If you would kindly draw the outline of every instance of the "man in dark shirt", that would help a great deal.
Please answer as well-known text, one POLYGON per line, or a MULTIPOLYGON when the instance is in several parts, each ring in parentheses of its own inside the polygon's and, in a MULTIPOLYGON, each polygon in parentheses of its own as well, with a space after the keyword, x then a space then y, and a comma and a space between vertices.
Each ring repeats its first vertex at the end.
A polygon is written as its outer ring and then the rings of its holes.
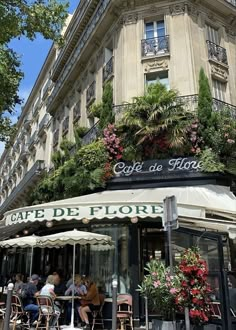
POLYGON ((37 286, 39 280, 39 276, 37 274, 33 274, 31 277, 30 281, 22 288, 22 299, 24 307, 24 310, 30 312, 30 323, 34 323, 34 321, 36 321, 38 317, 38 313, 39 309, 38 305, 36 303, 35 295, 37 291, 38 291, 37 286))

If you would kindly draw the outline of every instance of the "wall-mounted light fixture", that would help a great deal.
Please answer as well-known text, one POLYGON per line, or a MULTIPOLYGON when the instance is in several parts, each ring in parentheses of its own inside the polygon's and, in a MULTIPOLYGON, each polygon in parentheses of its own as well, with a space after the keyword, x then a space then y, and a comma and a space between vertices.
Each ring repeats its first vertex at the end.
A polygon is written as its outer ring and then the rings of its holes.
POLYGON ((24 229, 23 232, 24 235, 28 235, 29 233, 30 232, 26 229, 24 229))
POLYGON ((46 227, 49 228, 53 227, 53 221, 47 221, 46 223, 46 227))
POLYGON ((87 224, 91 221, 89 219, 85 218, 83 218, 82 221, 83 224, 87 224))
POLYGON ((130 219, 133 224, 136 224, 138 221, 138 217, 133 217, 130 219))

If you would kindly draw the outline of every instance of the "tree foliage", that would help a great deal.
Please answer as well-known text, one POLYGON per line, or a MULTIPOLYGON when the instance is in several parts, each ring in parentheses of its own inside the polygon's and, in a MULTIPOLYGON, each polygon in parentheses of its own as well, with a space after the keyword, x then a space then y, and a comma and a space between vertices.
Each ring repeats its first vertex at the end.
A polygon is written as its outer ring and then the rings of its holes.
POLYGON ((113 108, 113 89, 111 84, 110 83, 106 83, 104 87, 102 99, 102 103, 100 106, 99 127, 101 130, 105 129, 108 125, 113 123, 115 118, 114 119, 113 108))
POLYGON ((175 150, 177 153, 185 147, 187 128, 193 118, 193 113, 187 111, 177 99, 178 93, 174 90, 169 90, 163 85, 158 83, 148 86, 146 94, 143 96, 134 98, 134 102, 129 105, 120 122, 120 129, 122 132, 123 138, 122 140, 126 148, 124 153, 127 154, 127 147, 130 152, 135 152, 136 159, 140 155, 142 159, 147 158, 159 157, 162 155, 167 156, 169 149, 175 150))
POLYGON ((18 96, 18 88, 23 75, 21 68, 20 56, 8 45, 13 39, 18 38, 25 37, 31 40, 35 39, 38 33, 42 34, 44 38, 53 40, 60 45, 62 44, 62 38, 61 33, 67 14, 68 3, 64 0, 5 0, 0 2, 0 140, 8 140, 10 132, 10 121, 5 119, 9 117, 9 113, 12 113, 16 104, 20 104, 21 100, 18 96))

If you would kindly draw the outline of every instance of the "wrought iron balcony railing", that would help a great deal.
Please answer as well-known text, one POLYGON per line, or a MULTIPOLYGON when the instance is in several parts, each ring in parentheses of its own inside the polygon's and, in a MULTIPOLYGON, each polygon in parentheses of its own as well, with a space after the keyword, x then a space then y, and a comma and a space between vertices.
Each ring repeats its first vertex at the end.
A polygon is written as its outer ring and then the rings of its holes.
MULTIPOLYGON (((176 103, 180 104, 187 109, 192 111, 196 111, 198 106, 198 94, 194 94, 192 95, 180 96, 176 98, 176 103)), ((236 120, 236 106, 217 99, 213 97, 213 111, 218 111, 227 110, 231 113, 232 118, 236 120)), ((116 120, 120 118, 124 112, 128 110, 131 105, 131 103, 126 103, 128 104, 117 105, 113 107, 113 110, 115 114, 116 120)))
POLYGON ((62 124, 62 134, 63 136, 68 132, 69 128, 69 116, 67 116, 64 120, 62 124))
POLYGON ((38 137, 38 130, 36 130, 30 138, 28 143, 28 147, 29 149, 33 147, 37 141, 38 137))
POLYGON ((79 120, 81 116, 81 104, 79 101, 74 108, 73 111, 73 122, 75 122, 79 120))
POLYGON ((113 55, 108 62, 107 62, 103 68, 103 83, 105 82, 112 77, 113 73, 113 55))
POLYGON ((208 52, 208 56, 210 60, 214 60, 218 62, 222 63, 226 65, 228 65, 228 62, 226 49, 208 40, 205 42, 207 42, 208 52))
POLYGON ((20 206, 21 200, 21 194, 25 194, 25 190, 30 186, 32 187, 32 183, 36 182, 37 178, 44 171, 45 167, 45 162, 42 160, 37 160, 34 164, 25 175, 17 186, 11 191, 9 195, 1 205, 0 208, 0 214, 3 214, 6 210, 10 208, 14 202, 18 200, 20 206))
POLYGON ((95 99, 95 95, 96 83, 94 80, 91 85, 88 88, 86 94, 86 100, 87 106, 92 103, 95 99))
POLYGON ((225 1, 231 4, 236 7, 236 0, 227 0, 225 1))
POLYGON ((167 53, 169 53, 169 35, 164 35, 166 36, 151 38, 147 39, 143 39, 141 42, 141 45, 142 57, 146 57, 151 56, 161 55, 167 53))
POLYGON ((27 158, 30 153, 28 149, 28 144, 23 144, 25 145, 22 145, 21 149, 20 158, 24 160, 24 159, 28 159, 27 158))
POLYGON ((46 105, 50 106, 53 101, 54 100, 56 95, 64 84, 64 83, 70 72, 70 68, 77 62, 88 40, 93 33, 99 23, 111 1, 112 0, 101 0, 92 18, 87 25, 84 30, 81 36, 77 42, 76 47, 73 53, 70 58, 69 65, 70 63, 69 67, 65 68, 61 74, 60 78, 58 79, 54 89, 48 99, 48 104, 46 105))
POLYGON ((86 145, 94 141, 98 136, 99 132, 99 128, 98 126, 99 122, 100 121, 96 122, 84 136, 82 139, 82 144, 85 145, 86 145))
POLYGON ((54 132, 53 137, 53 147, 56 147, 58 145, 59 141, 59 129, 58 129, 54 132))
POLYGON ((43 117, 39 124, 38 131, 38 135, 41 136, 45 133, 45 130, 50 120, 50 116, 47 112, 43 117))

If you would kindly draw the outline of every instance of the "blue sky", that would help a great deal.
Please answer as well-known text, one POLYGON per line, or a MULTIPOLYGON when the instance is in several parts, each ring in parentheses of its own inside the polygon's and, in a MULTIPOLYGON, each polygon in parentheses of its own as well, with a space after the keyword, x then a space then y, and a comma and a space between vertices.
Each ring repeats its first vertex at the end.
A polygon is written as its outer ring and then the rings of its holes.
MULTIPOLYGON (((39 35, 34 41, 30 41, 26 38, 22 38, 19 40, 13 40, 10 45, 21 57, 22 66, 22 70, 24 73, 24 77, 21 82, 19 90, 19 96, 26 101, 34 84, 36 80, 40 70, 46 58, 48 52, 51 46, 52 42, 44 39, 39 35)), ((76 8, 78 6, 79 0, 69 0, 70 4, 69 11, 71 14, 76 8)), ((20 113, 20 107, 18 107, 12 117, 12 121, 15 122, 20 113)), ((0 144, 0 155, 4 148, 4 144, 0 144)))

